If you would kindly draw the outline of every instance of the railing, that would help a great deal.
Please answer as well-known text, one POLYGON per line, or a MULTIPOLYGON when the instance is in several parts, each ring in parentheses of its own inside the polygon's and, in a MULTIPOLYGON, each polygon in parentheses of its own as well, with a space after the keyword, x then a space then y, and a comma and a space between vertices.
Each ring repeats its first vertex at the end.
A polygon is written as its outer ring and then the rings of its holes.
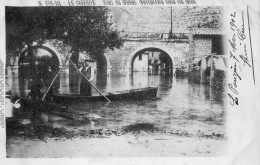
POLYGON ((145 32, 122 32, 122 37, 126 40, 148 40, 165 41, 175 41, 188 40, 189 38, 189 33, 172 33, 172 36, 169 35, 169 33, 163 33, 145 32))

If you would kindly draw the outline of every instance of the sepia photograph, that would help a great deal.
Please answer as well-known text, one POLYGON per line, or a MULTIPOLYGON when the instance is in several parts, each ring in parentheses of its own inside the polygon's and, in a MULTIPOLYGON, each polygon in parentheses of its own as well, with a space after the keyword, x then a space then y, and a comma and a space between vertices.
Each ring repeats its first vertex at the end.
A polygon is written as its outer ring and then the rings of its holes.
POLYGON ((227 94, 227 77, 229 53, 226 48, 228 40, 226 32, 225 17, 226 7, 222 6, 97 6, 43 7, 5 6, 5 36, 6 40, 5 85, 6 154, 6 158, 80 158, 103 157, 110 158, 123 157, 214 157, 223 156, 227 147, 227 104, 231 104, 227 94))

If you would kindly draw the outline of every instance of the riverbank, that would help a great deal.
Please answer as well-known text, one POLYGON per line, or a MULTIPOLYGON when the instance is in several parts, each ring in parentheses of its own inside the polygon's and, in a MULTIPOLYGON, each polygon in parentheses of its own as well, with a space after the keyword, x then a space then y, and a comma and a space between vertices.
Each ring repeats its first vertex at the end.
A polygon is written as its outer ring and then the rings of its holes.
POLYGON ((185 156, 190 157, 219 156, 223 154, 225 150, 226 139, 223 134, 208 134, 198 131, 196 134, 185 131, 166 128, 155 128, 153 125, 145 123, 137 124, 119 128, 110 128, 94 130, 68 131, 61 128, 54 128, 44 125, 40 125, 36 126, 28 125, 21 127, 17 130, 7 133, 7 143, 6 147, 7 153, 7 157, 14 158, 64 158, 87 157, 181 157, 185 156))

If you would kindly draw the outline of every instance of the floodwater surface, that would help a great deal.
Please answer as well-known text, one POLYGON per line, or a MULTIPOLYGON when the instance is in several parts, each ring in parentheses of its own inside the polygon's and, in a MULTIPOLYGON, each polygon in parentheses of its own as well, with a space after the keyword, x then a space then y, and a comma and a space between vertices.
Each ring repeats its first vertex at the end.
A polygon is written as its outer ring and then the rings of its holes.
MULTIPOLYGON (((98 77, 94 83, 101 92, 109 92, 132 89, 153 86, 159 86, 157 96, 158 98, 140 101, 124 101, 126 102, 119 101, 107 103, 106 102, 84 103, 76 103, 69 106, 69 111, 73 111, 82 114, 92 114, 100 116, 102 118, 92 121, 74 121, 52 115, 41 114, 45 124, 56 127, 62 127, 70 130, 95 129, 111 127, 117 127, 141 123, 147 123, 152 124, 157 127, 168 127, 174 129, 179 129, 186 130, 190 132, 197 131, 223 133, 225 129, 225 95, 224 91, 212 89, 210 86, 201 84, 196 84, 189 82, 187 78, 179 78, 161 75, 150 75, 138 73, 134 73, 133 77, 98 77)), ((19 82, 13 78, 6 78, 7 84, 13 95, 18 95, 20 94, 18 86, 19 82)), ((61 86, 59 92, 62 93, 70 93, 71 91, 69 86, 65 85, 61 86)), ((69 78, 65 76, 60 78, 60 84, 67 84, 69 78)), ((93 94, 98 95, 97 91, 93 89, 93 94)))

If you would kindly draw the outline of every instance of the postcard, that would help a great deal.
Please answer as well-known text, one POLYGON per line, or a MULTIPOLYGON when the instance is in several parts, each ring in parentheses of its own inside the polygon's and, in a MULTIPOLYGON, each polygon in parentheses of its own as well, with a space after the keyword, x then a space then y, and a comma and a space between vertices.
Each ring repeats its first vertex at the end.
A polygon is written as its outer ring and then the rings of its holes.
POLYGON ((259 132, 259 59, 259 1, 183 0, 43 0, 32 1, 6 0, 1 3, 1 54, 0 59, 1 93, 0 116, 1 161, 5 164, 63 163, 96 164, 219 164, 227 165, 260 164, 259 132))

